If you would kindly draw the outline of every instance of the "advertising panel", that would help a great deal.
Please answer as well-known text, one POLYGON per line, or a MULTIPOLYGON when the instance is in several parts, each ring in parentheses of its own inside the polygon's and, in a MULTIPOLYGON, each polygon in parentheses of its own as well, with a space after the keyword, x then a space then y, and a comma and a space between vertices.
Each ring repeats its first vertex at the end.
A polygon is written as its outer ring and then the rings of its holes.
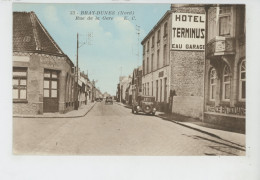
POLYGON ((205 49, 205 14, 201 14, 181 13, 173 13, 172 16, 172 40, 171 49, 174 50, 181 50, 204 51, 205 49))

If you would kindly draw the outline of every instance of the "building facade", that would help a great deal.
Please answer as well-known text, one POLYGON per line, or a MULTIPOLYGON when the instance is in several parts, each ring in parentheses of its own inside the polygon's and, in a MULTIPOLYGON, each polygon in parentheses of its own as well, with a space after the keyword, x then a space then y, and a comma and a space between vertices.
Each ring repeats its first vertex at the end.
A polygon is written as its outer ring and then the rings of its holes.
POLYGON ((143 47, 143 51, 142 74, 143 72, 142 81, 142 95, 154 96, 157 104, 158 109, 162 110, 166 107, 169 102, 168 96, 169 98, 170 85, 169 87, 170 79, 170 39, 171 11, 167 11, 165 14, 153 28, 143 40, 141 43, 143 47))
POLYGON ((62 51, 46 30, 37 17, 34 12, 14 12, 13 15, 13 114, 42 114, 45 112, 57 112, 64 113, 70 110, 74 109, 74 89, 75 83, 73 69, 74 66, 71 60, 62 51))
POLYGON ((174 93, 172 104, 172 112, 175 113, 201 119, 203 118, 204 90, 203 88, 204 84, 205 41, 205 12, 204 5, 194 4, 177 4, 175 5, 171 5, 172 12, 171 37, 171 49, 170 54, 171 74, 171 78, 170 83, 171 89, 174 93))
POLYGON ((134 100, 136 100, 138 96, 142 95, 142 66, 138 66, 140 67, 134 69, 132 77, 132 89, 131 87, 132 91, 132 100, 136 101, 134 100))
POLYGON ((81 71, 79 69, 78 82, 78 95, 79 107, 83 105, 86 105, 89 99, 89 95, 90 87, 88 86, 89 82, 88 76, 83 72, 79 72, 81 71))
POLYGON ((157 104, 157 108, 162 111, 168 111, 179 114, 202 119, 203 115, 203 99, 204 91, 203 87, 204 83, 204 61, 205 57, 204 50, 204 43, 203 31, 205 31, 205 11, 203 5, 190 5, 171 5, 171 10, 167 11, 154 27, 142 41, 143 49, 143 79, 142 77, 143 91, 143 95, 150 95, 155 97, 157 104), (200 33, 198 38, 196 33, 200 33), (196 31, 198 30, 202 31, 201 33, 196 31))
POLYGON ((245 5, 210 5, 206 7, 208 33, 207 34, 205 78, 205 99, 204 106, 205 110, 204 115, 204 121, 224 126, 241 131, 245 131, 246 88, 246 65, 245 42, 245 5))

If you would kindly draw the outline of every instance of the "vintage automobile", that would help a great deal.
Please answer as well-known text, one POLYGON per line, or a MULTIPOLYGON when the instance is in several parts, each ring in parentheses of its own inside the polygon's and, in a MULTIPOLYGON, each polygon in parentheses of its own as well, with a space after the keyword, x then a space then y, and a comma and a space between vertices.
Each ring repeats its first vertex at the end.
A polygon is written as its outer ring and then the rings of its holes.
POLYGON ((101 102, 102 100, 102 98, 96 98, 97 103, 98 102, 101 102))
POLYGON ((132 109, 132 113, 134 113, 138 114, 140 112, 144 112, 146 114, 150 114, 155 115, 156 111, 155 102, 155 97, 151 96, 138 96, 136 100, 136 101, 133 102, 132 109))
POLYGON ((109 104, 107 103, 113 104, 113 100, 111 96, 107 97, 106 96, 105 104, 109 104))

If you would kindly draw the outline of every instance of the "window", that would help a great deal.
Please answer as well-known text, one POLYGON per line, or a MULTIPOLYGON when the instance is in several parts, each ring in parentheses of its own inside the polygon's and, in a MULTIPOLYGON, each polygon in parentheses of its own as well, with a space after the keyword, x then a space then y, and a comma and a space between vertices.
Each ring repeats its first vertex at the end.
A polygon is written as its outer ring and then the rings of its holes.
POLYGON ((246 62, 247 61, 243 60, 240 65, 240 79, 239 77, 240 81, 240 94, 239 92, 240 96, 240 100, 245 100, 246 96, 246 62))
POLYGON ((216 89, 217 77, 216 71, 213 67, 210 72, 210 100, 215 100, 216 93, 216 89))
POLYGON ((157 33, 157 43, 160 43, 160 28, 157 33))
POLYGON ((168 26, 167 21, 164 25, 164 37, 167 36, 168 32, 167 33, 168 29, 167 31, 168 26))
POLYGON ((157 53, 157 69, 159 69, 159 58, 160 50, 158 48, 157 53))
POLYGON ((147 95, 149 95, 149 83, 147 83, 147 95))
POLYGON ((230 82, 231 78, 230 74, 230 70, 229 66, 226 65, 224 68, 223 77, 223 98, 221 99, 226 100, 230 100, 230 86, 231 88, 230 82))
POLYGON ((149 58, 147 58, 147 73, 149 73, 149 58))
POLYGON ((164 86, 165 84, 164 91, 164 102, 167 102, 167 78, 164 78, 164 86))
POLYGON ((56 71, 49 70, 45 70, 44 73, 44 93, 43 91, 44 97, 49 98, 57 98, 58 96, 58 72, 56 71))
POLYGON ((158 101, 158 80, 156 80, 156 101, 158 101))
POLYGON ((162 79, 160 79, 160 102, 162 102, 162 79))
POLYGON ((166 49, 166 45, 165 43, 163 50, 163 64, 165 67, 167 60, 166 57, 167 59, 166 49))
POLYGON ((152 38, 152 49, 154 46, 154 35, 152 38))
POLYGON ((239 17, 239 21, 238 34, 241 35, 245 34, 245 5, 237 5, 238 10, 237 17, 238 19, 239 17))
POLYGON ((147 43, 147 52, 149 52, 149 46, 150 48, 149 44, 149 40, 147 43))
POLYGON ((145 75, 145 60, 143 60, 143 75, 145 75))
POLYGON ((155 70, 154 69, 153 65, 154 63, 154 54, 152 54, 151 59, 151 71, 155 70))
POLYGON ((143 54, 145 54, 145 43, 143 46, 143 54))
POLYGON ((16 100, 26 100, 27 98, 27 68, 14 68, 13 71, 13 99, 16 100))
POLYGON ((219 35, 221 36, 230 35, 231 31, 231 6, 221 6, 219 9, 219 35))
POLYGON ((152 83, 152 88, 151 86, 152 90, 152 97, 153 95, 153 80, 152 83))

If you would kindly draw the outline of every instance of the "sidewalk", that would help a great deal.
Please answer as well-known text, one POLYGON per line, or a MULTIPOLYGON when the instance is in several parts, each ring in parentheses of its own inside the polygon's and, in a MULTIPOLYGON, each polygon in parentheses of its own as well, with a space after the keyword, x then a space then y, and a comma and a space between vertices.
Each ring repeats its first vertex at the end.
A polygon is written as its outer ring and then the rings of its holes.
POLYGON ((96 102, 88 102, 88 104, 87 105, 83 105, 77 110, 73 110, 68 112, 64 114, 61 114, 57 112, 55 113, 46 113, 39 115, 29 115, 13 114, 13 117, 16 118, 71 118, 82 117, 84 116, 95 106, 96 102))
POLYGON ((167 114, 163 112, 158 112, 157 111, 156 116, 168 121, 170 121, 183 126, 186 127, 196 130, 213 137, 232 143, 233 143, 240 146, 245 147, 245 134, 237 133, 238 132, 233 132, 224 128, 224 127, 217 126, 213 124, 205 123, 200 120, 194 118, 186 117, 181 115, 171 114, 167 114))
MULTIPOLYGON (((238 133, 234 132, 232 132, 229 130, 222 127, 207 123, 202 122, 202 121, 197 119, 184 116, 175 114, 167 114, 163 112, 159 112, 157 111, 155 116, 161 118, 165 120, 170 121, 188 128, 201 132, 208 135, 219 139, 225 141, 235 144, 242 147, 245 147, 245 134, 238 133)), ((115 102, 118 104, 127 108, 132 108, 128 105, 124 104, 120 102, 115 102)))

